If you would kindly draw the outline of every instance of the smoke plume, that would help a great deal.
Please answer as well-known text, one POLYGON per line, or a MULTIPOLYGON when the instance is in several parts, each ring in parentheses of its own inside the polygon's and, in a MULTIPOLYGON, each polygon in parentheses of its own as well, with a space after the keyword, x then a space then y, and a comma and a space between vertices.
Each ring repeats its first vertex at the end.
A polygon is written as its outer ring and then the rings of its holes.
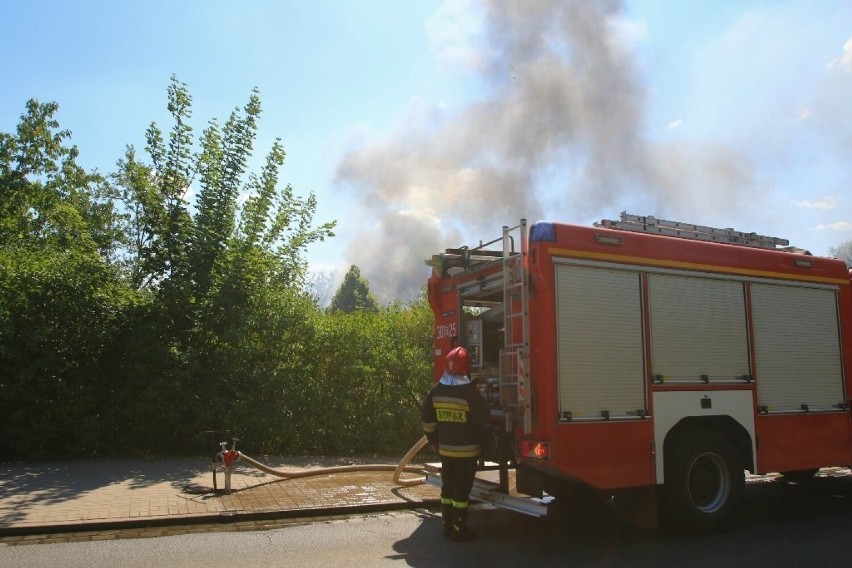
POLYGON ((446 248, 497 238, 503 225, 515 225, 521 217, 587 223, 595 218, 616 216, 620 210, 639 204, 638 214, 700 211, 720 198, 718 187, 738 190, 753 183, 748 165, 731 152, 721 148, 686 149, 661 147, 646 141, 646 94, 637 69, 633 47, 636 31, 625 18, 621 1, 543 0, 483 0, 472 5, 472 12, 482 16, 480 30, 463 45, 467 64, 485 86, 485 95, 460 110, 445 110, 416 102, 385 138, 353 146, 337 168, 336 182, 357 195, 362 223, 346 251, 347 263, 358 265, 374 291, 383 299, 410 297, 425 284, 424 260, 446 248), (701 177, 706 185, 686 187, 683 179, 701 177), (696 169, 713 173, 709 178, 691 174, 696 169))

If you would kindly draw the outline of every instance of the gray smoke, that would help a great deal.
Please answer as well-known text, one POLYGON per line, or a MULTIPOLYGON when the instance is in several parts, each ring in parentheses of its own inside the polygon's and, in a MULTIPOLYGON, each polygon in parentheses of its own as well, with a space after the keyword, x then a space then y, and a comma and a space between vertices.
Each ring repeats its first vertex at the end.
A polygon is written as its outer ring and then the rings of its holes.
POLYGON ((616 216, 619 211, 639 203, 636 213, 657 215, 706 210, 720 198, 719 187, 737 190, 752 183, 750 170, 733 152, 714 148, 689 149, 656 147, 646 140, 645 90, 640 80, 630 43, 625 40, 622 1, 511 0, 482 0, 477 6, 484 16, 482 34, 472 46, 481 61, 479 73, 489 93, 456 113, 416 104, 384 139, 356 146, 344 158, 336 171, 336 182, 356 194, 362 211, 357 216, 365 221, 346 250, 346 263, 358 265, 380 299, 409 298, 425 284, 424 260, 448 247, 498 238, 502 225, 515 225, 522 216, 531 222, 542 218, 586 223, 595 218, 616 216), (686 186, 683 180, 696 179, 695 170, 713 172, 700 186, 686 186))

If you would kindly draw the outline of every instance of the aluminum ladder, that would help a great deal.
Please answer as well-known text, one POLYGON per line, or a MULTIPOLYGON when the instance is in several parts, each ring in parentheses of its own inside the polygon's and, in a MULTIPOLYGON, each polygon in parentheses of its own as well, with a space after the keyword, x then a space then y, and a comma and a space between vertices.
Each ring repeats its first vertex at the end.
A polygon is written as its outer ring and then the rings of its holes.
POLYGON ((502 262, 503 282, 504 346, 500 354, 500 400, 506 419, 506 432, 512 432, 515 426, 523 424, 524 434, 531 434, 532 426, 529 390, 529 288, 527 264, 528 244, 527 219, 521 219, 520 224, 514 227, 503 226, 503 253, 502 262), (514 235, 517 231, 520 236, 520 251, 515 251, 514 235))
POLYGON ((789 240, 785 239, 738 231, 730 228, 717 228, 659 219, 652 216, 640 216, 629 214, 625 211, 620 213, 620 221, 604 220, 594 224, 597 226, 639 232, 651 233, 690 239, 732 244, 770 249, 774 249, 778 246, 785 247, 789 245, 789 240))

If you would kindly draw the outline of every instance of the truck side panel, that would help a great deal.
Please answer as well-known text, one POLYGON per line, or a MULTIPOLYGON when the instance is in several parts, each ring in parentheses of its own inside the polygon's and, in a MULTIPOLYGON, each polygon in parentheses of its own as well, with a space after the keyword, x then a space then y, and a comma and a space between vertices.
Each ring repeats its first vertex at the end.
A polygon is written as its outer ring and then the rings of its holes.
POLYGON ((556 425, 554 433, 553 464, 558 470, 599 489, 642 487, 654 485, 653 436, 652 426, 649 420, 614 421, 591 423, 563 423, 556 425))
POLYGON ((758 450, 758 473, 780 472, 804 470, 830 465, 850 465, 849 430, 849 419, 847 413, 813 413, 811 414, 796 414, 758 415, 755 420, 758 450))
POLYGON ((850 355, 850 338, 841 333, 841 325, 852 325, 849 277, 838 261, 765 250, 556 224, 552 241, 531 243, 531 373, 535 423, 531 437, 552 441, 552 462, 529 465, 581 480, 601 489, 663 483, 665 432, 685 423, 714 428, 720 417, 734 419, 744 434, 737 444, 760 472, 794 470, 829 465, 845 465, 852 461, 852 413, 848 411, 849 383, 843 360, 850 355), (679 390, 694 404, 685 409, 676 403, 679 390), (772 405, 783 414, 759 414, 761 407, 772 405), (654 424, 665 415, 667 424, 654 424))
POLYGON ((451 283, 434 276, 428 280, 428 297, 434 317, 434 360, 433 371, 436 382, 444 372, 444 364, 446 356, 453 348, 459 344, 460 326, 460 321, 458 295, 451 283))

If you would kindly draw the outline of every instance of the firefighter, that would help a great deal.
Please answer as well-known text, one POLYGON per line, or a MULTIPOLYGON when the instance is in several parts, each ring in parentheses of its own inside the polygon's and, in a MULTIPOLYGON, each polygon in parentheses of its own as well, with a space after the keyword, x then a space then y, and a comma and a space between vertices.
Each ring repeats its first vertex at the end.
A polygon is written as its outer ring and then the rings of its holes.
POLYGON ((423 429, 431 446, 437 450, 442 459, 442 480, 441 499, 443 523, 443 535, 455 542, 473 540, 478 536, 467 527, 469 496, 477 468, 477 459, 481 452, 481 443, 486 439, 489 414, 487 403, 469 378, 470 360, 467 350, 462 347, 455 347, 446 357, 444 374, 430 391, 422 407, 423 429))

